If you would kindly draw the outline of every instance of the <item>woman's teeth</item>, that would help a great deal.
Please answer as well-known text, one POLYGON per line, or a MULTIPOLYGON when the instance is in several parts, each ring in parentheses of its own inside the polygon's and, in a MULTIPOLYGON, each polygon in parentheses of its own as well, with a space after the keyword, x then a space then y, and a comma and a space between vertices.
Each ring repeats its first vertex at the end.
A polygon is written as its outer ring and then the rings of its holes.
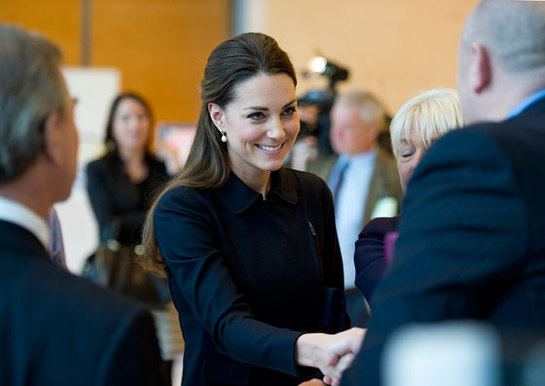
POLYGON ((282 145, 275 146, 271 146, 261 145, 258 144, 257 146, 261 149, 265 150, 266 151, 276 151, 280 149, 282 145))

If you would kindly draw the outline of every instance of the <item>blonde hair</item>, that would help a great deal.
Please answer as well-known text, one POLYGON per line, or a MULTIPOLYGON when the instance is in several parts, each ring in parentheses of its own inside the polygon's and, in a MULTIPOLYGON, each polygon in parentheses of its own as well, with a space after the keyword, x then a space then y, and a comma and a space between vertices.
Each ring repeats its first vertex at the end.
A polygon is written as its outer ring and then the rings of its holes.
POLYGON ((415 130, 417 135, 421 138, 424 145, 427 149, 436 138, 440 137, 449 131, 456 128, 463 127, 465 123, 462 112, 457 90, 445 88, 439 88, 423 92, 412 98, 401 107, 392 120, 390 128, 392 147, 395 157, 399 158, 399 148, 404 141, 410 142, 411 131, 415 130))

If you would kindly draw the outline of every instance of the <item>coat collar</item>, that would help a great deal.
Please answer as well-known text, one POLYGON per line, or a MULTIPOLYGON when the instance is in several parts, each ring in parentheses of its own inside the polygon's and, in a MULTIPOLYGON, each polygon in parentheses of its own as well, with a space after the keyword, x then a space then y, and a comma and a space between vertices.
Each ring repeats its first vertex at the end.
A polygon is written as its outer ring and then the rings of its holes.
MULTIPOLYGON (((253 203, 262 198, 261 194, 253 190, 246 185, 235 174, 231 172, 230 176, 226 184, 218 189, 215 193, 221 202, 234 213, 239 214, 249 208, 253 203)), ((295 204, 302 194, 299 190, 297 179, 293 171, 282 167, 282 168, 271 173, 271 188, 267 195, 268 200, 276 196, 289 203, 295 204)))

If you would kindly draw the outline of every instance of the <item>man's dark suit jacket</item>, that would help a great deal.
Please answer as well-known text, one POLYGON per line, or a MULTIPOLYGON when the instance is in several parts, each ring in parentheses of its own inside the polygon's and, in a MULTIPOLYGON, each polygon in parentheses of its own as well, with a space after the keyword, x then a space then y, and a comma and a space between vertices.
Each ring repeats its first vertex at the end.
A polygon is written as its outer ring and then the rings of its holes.
POLYGON ((390 270, 377 287, 372 302, 373 316, 361 350, 352 367, 343 376, 342 385, 380 385, 380 357, 385 343, 394 330, 415 322, 436 322, 455 319, 470 319, 488 322, 501 332, 538 330, 545 326, 545 167, 545 99, 534 103, 518 116, 500 123, 484 123, 449 133, 430 148, 417 168, 408 186, 393 262, 390 270))
POLYGON ((2 291, 0 302, 0 384, 13 386, 48 385, 62 386, 85 385, 168 385, 158 372, 160 356, 152 318, 144 309, 82 278, 77 277, 52 264, 42 244, 29 231, 11 223, 0 220, 0 280, 2 291))

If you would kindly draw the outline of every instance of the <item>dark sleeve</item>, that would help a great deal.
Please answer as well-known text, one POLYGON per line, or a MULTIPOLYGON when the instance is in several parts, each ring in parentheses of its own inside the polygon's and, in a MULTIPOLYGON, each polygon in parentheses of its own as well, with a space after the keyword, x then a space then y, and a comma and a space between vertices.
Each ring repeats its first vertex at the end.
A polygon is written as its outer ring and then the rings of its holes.
POLYGON ((499 292, 507 286, 513 275, 523 269, 524 259, 520 252, 525 250, 527 232, 524 207, 510 164, 489 137, 479 131, 466 129, 453 131, 432 146, 416 170, 409 184, 399 228, 400 235, 397 241, 393 261, 388 273, 378 285, 374 297, 373 316, 361 350, 353 365, 343 377, 343 385, 359 384, 357 378, 371 385, 379 384, 380 358, 386 341, 396 329, 417 322, 431 322, 465 318, 486 319, 499 292))
POLYGON ((130 180, 124 185, 118 181, 112 181, 113 178, 118 178, 111 176, 112 171, 107 163, 101 160, 89 163, 87 169, 87 189, 88 195, 91 205, 99 226, 100 241, 104 242, 113 237, 126 244, 137 244, 140 240, 142 227, 145 219, 145 209, 142 204, 123 211, 116 207, 115 200, 121 200, 125 197, 137 195, 135 191, 137 188, 131 185, 130 180))
POLYGON ((151 386, 171 386, 171 380, 164 377, 160 370, 160 353, 153 320, 149 312, 143 310, 136 312, 131 312, 118 324, 110 342, 111 350, 107 350, 102 359, 106 369, 104 379, 96 384, 115 386, 120 385, 151 386))
POLYGON ((221 232, 213 221, 216 214, 202 193, 194 189, 178 188, 170 191, 163 196, 154 214, 155 234, 161 254, 167 262, 169 274, 176 285, 171 287, 174 298, 176 292, 183 297, 203 328, 208 332, 218 349, 233 359, 253 365, 275 369, 293 375, 297 375, 295 361, 295 342, 301 333, 273 327, 255 319, 245 298, 237 288, 225 263, 220 244, 221 232))
POLYGON ((392 218, 376 218, 367 223, 361 232, 355 245, 354 261, 356 273, 355 285, 363 294, 367 300, 370 300, 376 286, 379 281, 383 276, 387 266, 385 256, 385 247, 384 240, 385 236, 388 232, 396 230, 399 217, 392 218))

